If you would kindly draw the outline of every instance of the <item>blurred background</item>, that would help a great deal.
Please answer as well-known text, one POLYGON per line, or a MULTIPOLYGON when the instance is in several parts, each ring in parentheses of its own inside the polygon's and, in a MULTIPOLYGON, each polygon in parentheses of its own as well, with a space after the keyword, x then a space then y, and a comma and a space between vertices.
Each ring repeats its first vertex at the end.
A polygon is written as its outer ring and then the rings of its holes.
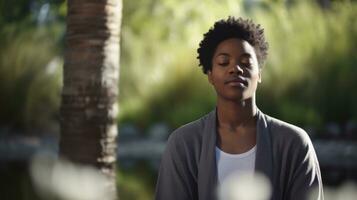
MULTIPOLYGON (((215 94, 198 65, 196 49, 203 35, 217 20, 231 15, 251 18, 265 28, 266 36, 270 46, 267 63, 263 70, 263 78, 257 92, 257 103, 260 109, 270 115, 304 128, 312 138, 320 162, 324 184, 332 188, 337 188, 347 182, 357 182, 357 1, 352 0, 171 0, 123 0, 123 13, 121 35, 121 55, 119 110, 118 122, 119 128, 118 151, 118 186, 120 199, 148 200, 153 198, 156 179, 161 154, 168 136, 174 129, 211 111, 215 105, 215 94)), ((42 151, 55 156, 58 150, 59 130, 59 108, 62 80, 66 7, 66 0, 20 0, 16 1, 0 0, 0 199, 32 200, 38 198, 29 174, 29 165, 34 155, 42 151)))

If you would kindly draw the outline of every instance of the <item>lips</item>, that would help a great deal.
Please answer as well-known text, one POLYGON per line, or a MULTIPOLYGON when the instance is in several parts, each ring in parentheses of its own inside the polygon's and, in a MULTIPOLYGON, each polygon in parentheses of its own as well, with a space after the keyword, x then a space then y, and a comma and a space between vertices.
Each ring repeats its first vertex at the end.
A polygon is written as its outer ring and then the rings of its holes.
POLYGON ((242 85, 247 86, 248 84, 248 83, 244 78, 240 77, 233 77, 235 78, 231 78, 225 81, 224 83, 226 84, 233 85, 233 86, 236 85, 242 85))

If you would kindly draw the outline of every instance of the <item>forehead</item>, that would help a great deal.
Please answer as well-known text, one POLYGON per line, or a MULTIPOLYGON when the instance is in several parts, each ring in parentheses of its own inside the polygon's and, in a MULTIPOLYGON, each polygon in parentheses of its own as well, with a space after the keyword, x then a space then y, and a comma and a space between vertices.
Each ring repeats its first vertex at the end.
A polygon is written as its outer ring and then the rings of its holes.
POLYGON ((230 38, 225 40, 224 40, 218 44, 214 53, 215 56, 221 53, 225 53, 230 55, 233 54, 233 55, 248 54, 255 55, 255 52, 253 47, 245 40, 240 39, 236 38, 230 38))

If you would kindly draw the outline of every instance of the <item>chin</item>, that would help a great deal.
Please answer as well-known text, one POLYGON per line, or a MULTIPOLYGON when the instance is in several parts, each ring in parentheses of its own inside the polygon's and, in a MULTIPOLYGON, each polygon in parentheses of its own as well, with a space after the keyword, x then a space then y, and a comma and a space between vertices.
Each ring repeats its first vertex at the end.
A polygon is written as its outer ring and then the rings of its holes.
POLYGON ((251 99, 252 99, 253 95, 246 91, 242 91, 236 90, 233 92, 231 91, 219 94, 218 92, 217 95, 218 95, 217 97, 223 100, 228 101, 240 102, 245 101, 251 99))
POLYGON ((227 95, 223 97, 225 99, 229 101, 243 101, 244 99, 242 94, 230 94, 232 95, 227 95))
POLYGON ((244 93, 242 94, 238 94, 227 96, 226 100, 227 99, 233 101, 239 102, 248 101, 252 99, 253 97, 253 95, 248 94, 244 94, 244 93))

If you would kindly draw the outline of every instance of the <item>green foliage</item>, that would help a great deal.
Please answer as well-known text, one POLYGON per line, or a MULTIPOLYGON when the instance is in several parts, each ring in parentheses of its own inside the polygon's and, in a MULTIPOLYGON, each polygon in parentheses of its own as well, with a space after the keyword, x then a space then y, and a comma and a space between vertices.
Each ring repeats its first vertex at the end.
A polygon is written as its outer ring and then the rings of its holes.
POLYGON ((118 169, 117 174, 117 186, 119 195, 119 199, 132 200, 148 200, 153 199, 153 195, 155 187, 156 176, 145 163, 141 163, 141 164, 134 167, 129 170, 118 169))
POLYGON ((0 24, 15 22, 21 20, 22 20, 29 15, 30 10, 29 8, 29 4, 27 0, 20 0, 15 3, 11 1, 0 1, 0 14, 1 12, 0 20, 0 24))
MULTIPOLYGON (((29 1, 27 0, 23 0, 11 1, 4 0, 0 1, 0 25, 12 24, 16 23, 17 24, 24 21, 30 22, 31 21, 31 17, 35 17, 34 14, 34 10, 39 9, 41 5, 45 4, 46 3, 50 4, 51 11, 50 12, 56 13, 56 17, 58 17, 63 18, 66 11, 65 4, 66 0, 33 0, 29 1), (38 8, 34 8, 37 7, 38 5, 38 8)), ((38 12, 39 10, 35 11, 38 12)))
POLYGON ((59 105, 59 96, 61 77, 61 68, 62 62, 60 58, 56 57, 60 49, 56 43, 62 30, 62 26, 57 24, 45 29, 41 28, 37 29, 25 23, 20 25, 10 24, 3 26, 0 32, 0 67, 0 78, 1 82, 0 87, 0 122, 1 126, 18 129, 33 129, 44 128, 52 125, 59 105))
POLYGON ((356 29, 356 3, 337 2, 332 4, 330 9, 322 10, 318 5, 299 1, 287 6, 280 2, 271 3, 267 1, 253 5, 244 4, 240 1, 207 1, 203 3, 196 1, 182 1, 164 0, 159 2, 155 1, 132 1, 126 0, 124 4, 124 11, 122 33, 121 81, 120 90, 120 120, 133 122, 144 128, 155 121, 164 121, 175 127, 197 118, 213 109, 215 102, 215 94, 198 67, 196 50, 204 32, 218 19, 229 15, 242 16, 249 16, 262 25, 265 29, 270 46, 268 61, 263 71, 263 81, 258 90, 258 106, 264 111, 275 116, 299 125, 314 125, 318 126, 330 121, 344 122, 350 118, 357 119, 356 98, 356 93, 351 91, 357 86, 356 80, 355 55, 357 34, 356 29))
MULTIPOLYGON (((334 1, 329 9, 323 10, 316 5, 297 1, 287 6, 281 1, 263 1, 253 4, 235 0, 213 1, 178 1, 172 0, 150 1, 142 0, 136 1, 124 0, 121 46, 122 50, 120 82, 120 111, 119 118, 121 122, 130 121, 143 128, 148 127, 152 122, 165 121, 174 128, 199 117, 213 109, 215 104, 215 94, 198 66, 196 50, 204 32, 218 19, 231 15, 252 17, 265 28, 270 46, 268 61, 263 71, 263 81, 258 90, 258 104, 261 109, 279 118, 299 124, 321 125, 329 121, 343 122, 349 119, 357 119, 357 93, 353 92, 356 85, 356 58, 355 54, 357 46, 356 3, 348 1, 334 1)), ((0 124, 17 128, 41 126, 52 120, 58 109, 61 72, 58 68, 52 73, 46 73, 46 67, 51 62, 61 66, 61 44, 57 43, 65 25, 58 23, 39 30, 25 20, 15 23, 7 20, 0 31, 0 71, 1 85, 0 124)), ((66 12, 65 2, 56 1, 56 5, 53 9, 62 17, 66 12)), ((6 7, 3 2, 2 9, 6 7)))
POLYGON ((357 57, 353 54, 356 50, 357 22, 357 3, 347 3, 343 4, 339 3, 333 4, 330 10, 321 10, 316 4, 301 3, 287 9, 279 5, 271 5, 268 10, 260 10, 254 13, 254 18, 265 27, 270 44, 270 48, 267 66, 263 73, 263 83, 258 93, 258 105, 263 105, 263 110, 267 110, 276 116, 300 125, 321 125, 327 122, 332 121, 343 123, 350 119, 357 119, 356 104, 357 94, 351 91, 357 86, 356 78, 357 72, 355 65, 357 57))

